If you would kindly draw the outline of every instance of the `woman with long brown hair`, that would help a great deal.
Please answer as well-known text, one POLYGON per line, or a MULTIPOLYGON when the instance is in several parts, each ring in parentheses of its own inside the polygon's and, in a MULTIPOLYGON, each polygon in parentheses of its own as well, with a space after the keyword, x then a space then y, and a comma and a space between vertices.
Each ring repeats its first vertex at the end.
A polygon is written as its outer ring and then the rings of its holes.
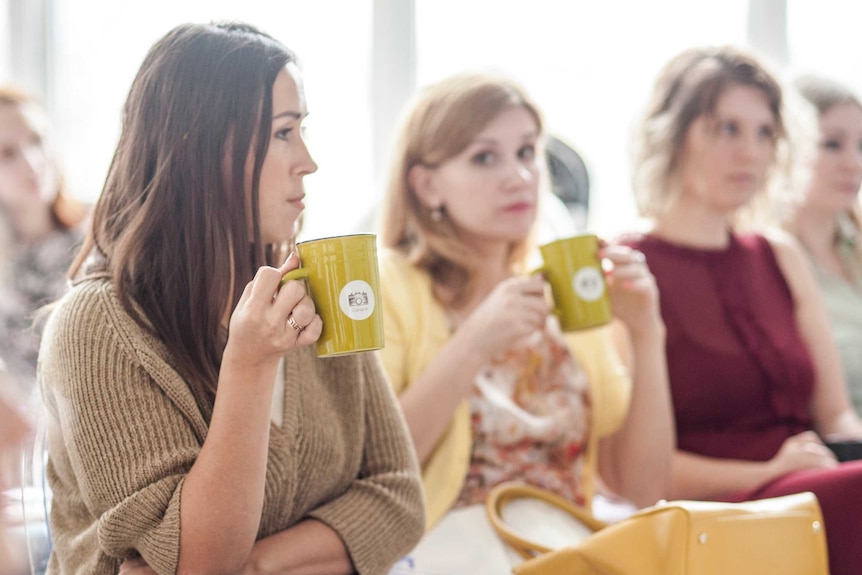
POLYGON ((54 493, 50 524, 55 546, 47 573, 383 573, 418 540, 424 517, 416 464, 401 414, 373 353, 318 360, 310 346, 321 335, 321 320, 301 281, 289 281, 279 289, 283 275, 300 264, 291 250, 304 198, 303 178, 317 169, 305 144, 302 127, 307 110, 301 75, 293 54, 280 43, 247 24, 178 25, 152 47, 133 82, 124 110, 122 132, 86 243, 72 269, 76 285, 55 307, 46 328, 40 358, 40 380, 49 420, 48 479, 54 493))

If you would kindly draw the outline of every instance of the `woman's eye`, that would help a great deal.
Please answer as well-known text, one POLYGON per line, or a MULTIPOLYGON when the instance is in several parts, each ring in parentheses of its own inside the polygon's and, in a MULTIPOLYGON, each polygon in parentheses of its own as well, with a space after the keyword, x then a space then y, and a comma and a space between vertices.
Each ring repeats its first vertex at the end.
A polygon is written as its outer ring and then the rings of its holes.
POLYGON ((842 147, 841 142, 836 139, 826 139, 821 144, 821 148, 831 151, 840 151, 842 147))
POLYGON ((535 158, 536 149, 534 145, 526 145, 519 150, 518 155, 520 159, 525 160, 531 160, 535 158))
POLYGON ((733 122, 726 121, 720 123, 718 129, 719 133, 724 135, 728 135, 732 136, 737 134, 739 130, 737 124, 733 122))
POLYGON ((279 130, 275 133, 275 137, 282 140, 288 140, 289 136, 289 135, 292 131, 292 128, 287 128, 279 130))
POLYGON ((761 139, 770 140, 770 141, 775 139, 775 129, 771 126, 764 126, 760 128, 758 134, 761 139))
POLYGON ((473 163, 479 165, 489 165, 493 162, 494 158, 493 153, 489 152, 481 152, 474 155, 472 159, 473 163))

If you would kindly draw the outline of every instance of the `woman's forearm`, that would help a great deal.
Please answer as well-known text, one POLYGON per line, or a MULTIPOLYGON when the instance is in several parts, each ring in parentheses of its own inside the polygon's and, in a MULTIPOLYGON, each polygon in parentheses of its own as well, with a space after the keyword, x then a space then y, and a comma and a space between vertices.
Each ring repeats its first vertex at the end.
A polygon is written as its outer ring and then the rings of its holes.
POLYGON ((347 575, 354 572, 354 568, 344 543, 336 532, 323 522, 313 519, 307 519, 290 528, 260 540, 255 543, 242 575, 347 575))
POLYGON ((468 395, 477 373, 486 360, 475 352, 475 346, 471 345, 473 336, 464 329, 455 333, 421 375, 406 388, 398 398, 406 420, 419 462, 424 463, 430 455, 448 426, 457 407, 468 395))
POLYGON ((223 364, 213 414, 206 440, 182 487, 180 514, 181 528, 178 573, 236 573, 245 564, 257 534, 263 505, 272 395, 272 385, 267 384, 275 380, 275 369, 268 367, 257 373, 235 369, 227 356, 223 364))
POLYGON ((826 437, 831 435, 852 438, 862 438, 862 422, 859 417, 850 406, 831 418, 825 424, 817 426, 817 430, 821 436, 826 437))
POLYGON ((653 330, 639 335, 631 340, 632 362, 632 394, 628 414, 619 431, 603 441, 610 443, 612 456, 609 467, 603 467, 603 477, 613 489, 639 506, 650 505, 662 498, 666 498, 670 490, 672 457, 675 446, 675 435, 665 356, 665 331, 663 325, 657 324, 653 330))
POLYGON ((767 482, 775 476, 771 462, 760 462, 712 458, 681 451, 677 451, 674 455, 673 466, 673 485, 670 497, 676 499, 718 499, 734 493, 753 489, 767 482))

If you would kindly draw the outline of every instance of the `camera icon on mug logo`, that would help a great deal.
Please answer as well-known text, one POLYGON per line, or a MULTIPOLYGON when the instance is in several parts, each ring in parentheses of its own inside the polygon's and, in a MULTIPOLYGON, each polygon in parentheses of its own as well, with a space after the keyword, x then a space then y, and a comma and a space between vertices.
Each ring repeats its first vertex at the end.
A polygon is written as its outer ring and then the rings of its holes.
POLYGON ((605 289, 604 279, 600 270, 593 267, 583 267, 575 273, 572 282, 574 292, 582 299, 589 302, 595 301, 601 298, 604 293, 605 289))
POLYGON ((362 320, 370 317, 374 310, 375 306, 375 298, 373 290, 367 282, 360 280, 355 280, 347 283, 342 289, 339 298, 339 304, 343 313, 352 319, 357 320, 362 320))
POLYGON ((352 307, 368 305, 369 297, 367 292, 360 292, 356 293, 352 293, 348 295, 348 305, 352 307))

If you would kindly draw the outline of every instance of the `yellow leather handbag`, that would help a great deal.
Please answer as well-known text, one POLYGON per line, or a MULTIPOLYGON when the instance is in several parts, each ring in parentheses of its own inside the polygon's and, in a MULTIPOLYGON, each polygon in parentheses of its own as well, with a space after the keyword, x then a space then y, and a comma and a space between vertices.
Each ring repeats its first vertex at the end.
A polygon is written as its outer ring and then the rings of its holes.
POLYGON ((528 559, 512 570, 519 575, 829 575, 824 525, 820 508, 815 496, 810 492, 743 503, 731 503, 696 501, 668 501, 642 510, 628 518, 607 526, 593 518, 588 511, 541 489, 517 483, 503 483, 491 491, 486 504, 489 519, 501 538, 528 559), (581 521, 594 532, 578 544, 555 550, 521 536, 502 519, 502 510, 506 503, 521 497, 536 498, 561 508, 581 521))

